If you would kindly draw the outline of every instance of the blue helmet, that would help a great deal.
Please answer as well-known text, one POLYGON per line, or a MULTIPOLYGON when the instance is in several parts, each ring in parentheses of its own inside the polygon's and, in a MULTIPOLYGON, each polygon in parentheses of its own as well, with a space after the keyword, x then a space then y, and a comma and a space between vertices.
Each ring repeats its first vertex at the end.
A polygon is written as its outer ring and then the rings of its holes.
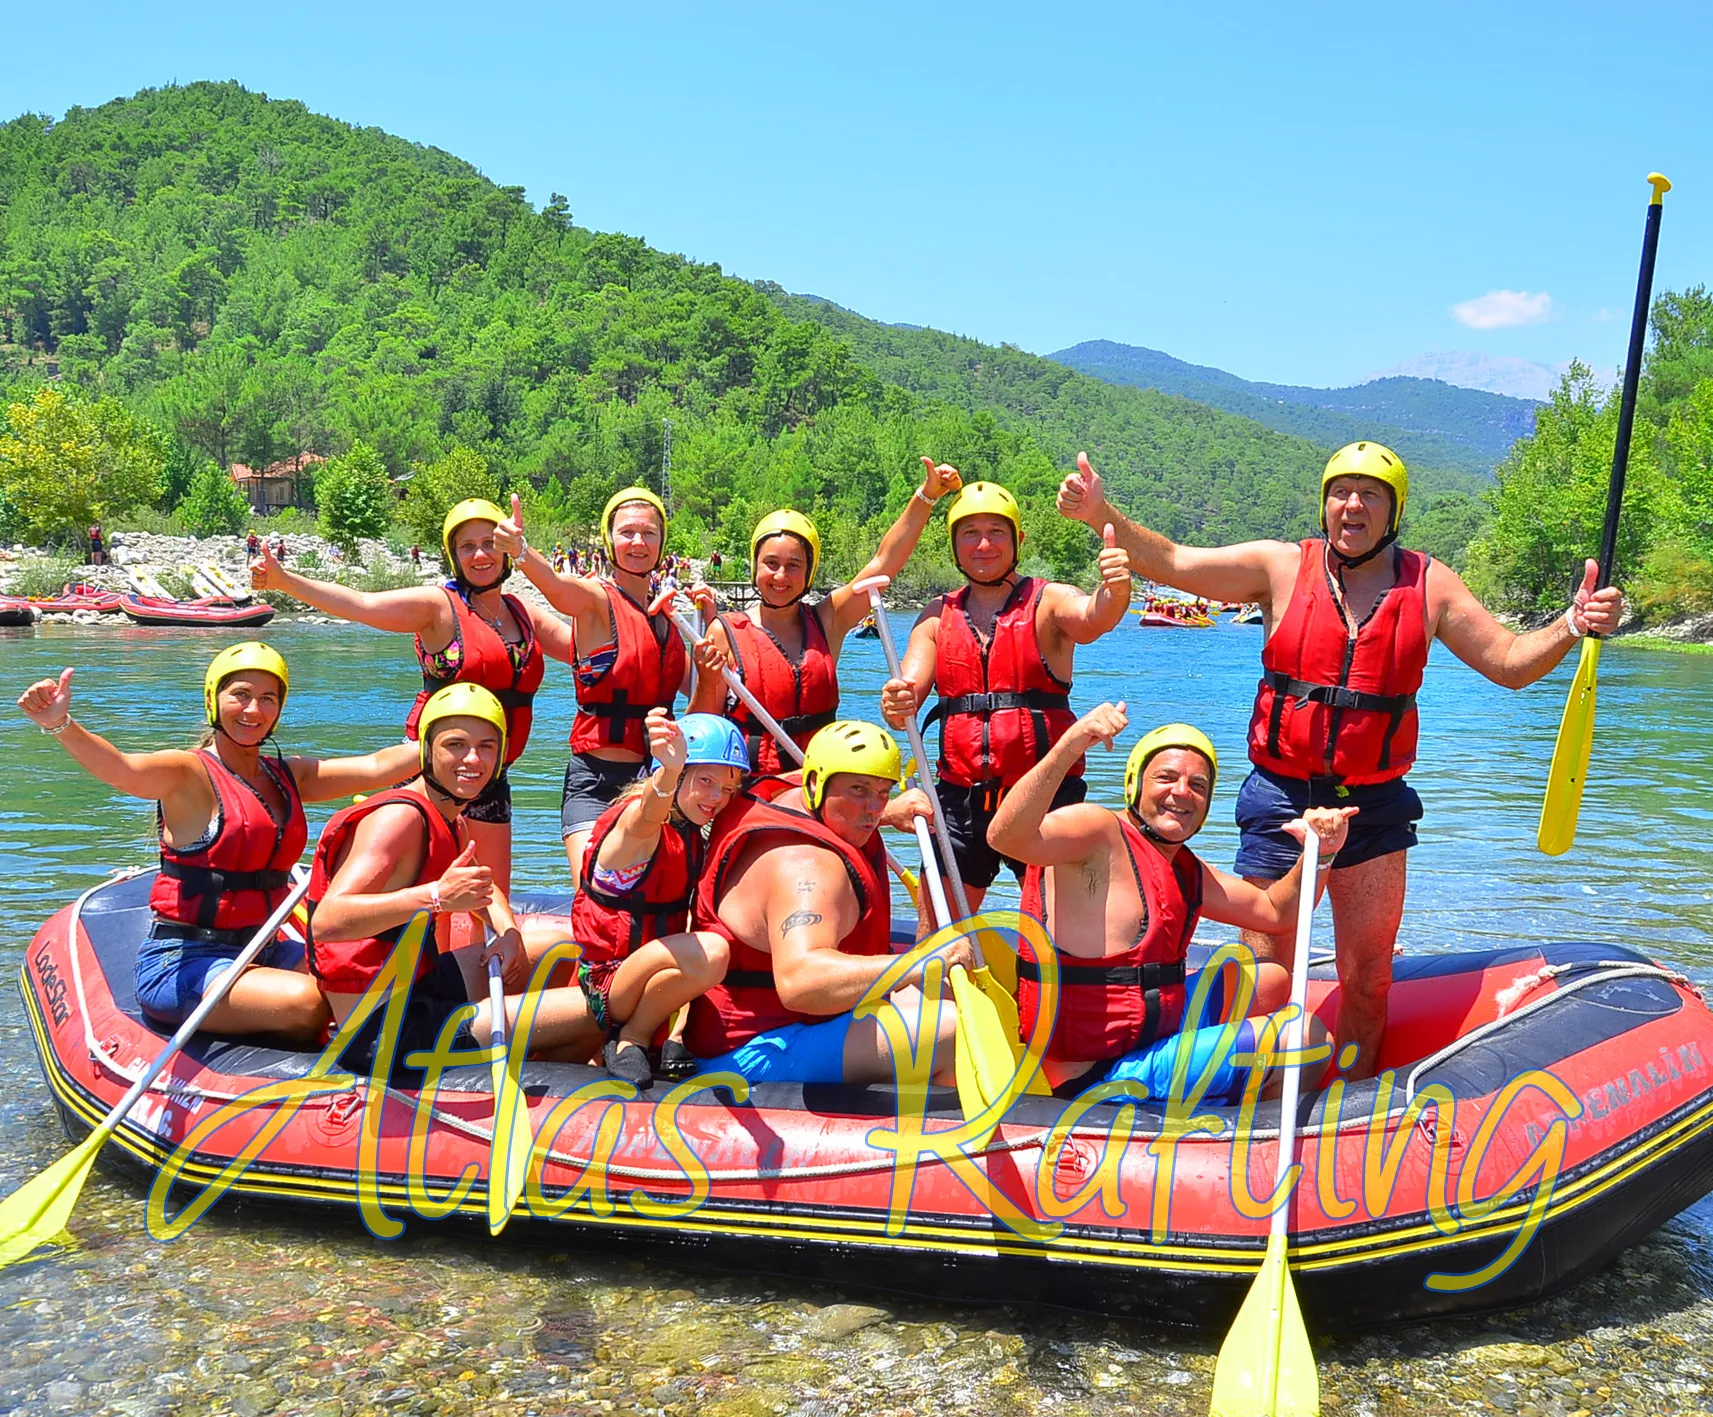
MULTIPOLYGON (((690 713, 676 720, 685 736, 687 747, 686 765, 703 764, 720 764, 734 766, 748 773, 751 766, 746 743, 742 733, 732 721, 722 716, 708 713, 690 713)), ((658 759, 651 766, 659 767, 658 759)))

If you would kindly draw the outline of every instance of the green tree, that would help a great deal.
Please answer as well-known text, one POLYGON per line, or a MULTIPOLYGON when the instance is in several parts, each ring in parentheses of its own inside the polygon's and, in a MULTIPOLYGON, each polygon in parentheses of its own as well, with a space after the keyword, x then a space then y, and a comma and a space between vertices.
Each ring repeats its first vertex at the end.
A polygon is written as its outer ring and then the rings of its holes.
POLYGON ((341 458, 332 459, 321 467, 316 479, 319 528, 324 536, 350 554, 356 552, 358 539, 383 537, 391 521, 397 503, 383 463, 374 449, 359 441, 341 458))
POLYGON ((159 433, 112 398, 76 401, 57 388, 42 387, 28 400, 8 404, 0 429, 0 488, 14 523, 28 539, 39 543, 77 538, 90 523, 154 501, 160 490, 164 451, 159 433))
POLYGON ((425 548, 441 551, 443 519, 452 506, 466 499, 483 498, 505 507, 500 485, 483 457, 472 449, 459 445, 438 460, 419 467, 409 483, 399 516, 415 541, 425 548))
POLYGON ((177 508, 185 525, 197 536, 237 533, 250 515, 249 506, 229 473, 223 471, 211 460, 204 460, 199 470, 192 476, 186 495, 177 508))

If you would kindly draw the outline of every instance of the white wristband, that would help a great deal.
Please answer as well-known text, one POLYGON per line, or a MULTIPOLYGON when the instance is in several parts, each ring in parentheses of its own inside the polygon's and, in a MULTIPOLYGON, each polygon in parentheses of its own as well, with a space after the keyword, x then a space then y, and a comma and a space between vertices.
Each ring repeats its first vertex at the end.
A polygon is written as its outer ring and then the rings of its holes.
POLYGON ((926 496, 919 487, 913 495, 931 510, 935 505, 934 500, 926 496))
POLYGON ((1576 607, 1573 603, 1566 611, 1563 618, 1565 624, 1574 639, 1581 639, 1587 632, 1583 629, 1578 627, 1575 618, 1576 607))
POLYGON ((440 889, 438 881, 430 882, 429 888, 432 910, 436 913, 443 913, 443 909, 440 889))

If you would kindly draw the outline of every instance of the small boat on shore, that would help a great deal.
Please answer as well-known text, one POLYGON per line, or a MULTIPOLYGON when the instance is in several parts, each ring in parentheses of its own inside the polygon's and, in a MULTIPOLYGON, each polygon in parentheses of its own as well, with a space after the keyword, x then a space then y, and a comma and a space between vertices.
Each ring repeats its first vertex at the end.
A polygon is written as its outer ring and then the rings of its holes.
POLYGON ((37 610, 29 600, 20 597, 0 596, 0 627, 19 627, 33 624, 37 617, 37 610))
MULTIPOLYGON (((921 1135, 963 1130, 956 1090, 766 1084, 738 1090, 700 1077, 629 1098, 599 1068, 530 1062, 521 1071, 538 1157, 507 1236, 619 1246, 690 1265, 792 1274, 832 1283, 974 1302, 1017 1298, 1212 1330, 1224 1328, 1249 1290, 1266 1248, 1279 1103, 1172 1110, 1153 1100, 1092 1106, 1034 1095, 1016 1098, 991 1136, 924 1151, 921 1135)), ((1295 1291, 1314 1330, 1358 1328, 1525 1303, 1573 1285, 1713 1189, 1713 1017, 1684 978, 1621 946, 1563 942, 1398 960, 1378 1078, 1304 1096, 1298 1133, 1302 1176, 1289 1202, 1295 1291)), ((199 1036, 175 1059, 110 1140, 103 1157, 147 1183, 170 1164, 175 1211, 252 1146, 224 1199, 351 1214, 366 1202, 400 1221, 485 1220, 495 1098, 487 1065, 448 1070, 434 1095, 358 1086, 234 1107, 258 1087, 308 1077, 318 1057, 259 1039, 199 1036)), ((43 924, 26 952, 20 987, 43 1070, 67 1133, 85 1135, 161 1048, 166 1035, 142 1016, 133 991, 134 956, 149 927, 150 871, 101 882, 43 924)), ((1329 961, 1311 967, 1310 1006, 1324 1019, 1337 1010, 1338 980, 1329 961)), ((520 897, 519 914, 563 918, 564 899, 520 897)))
POLYGON ((265 625, 273 618, 274 609, 262 601, 243 605, 227 597, 204 597, 190 602, 135 594, 119 596, 119 609, 136 624, 164 626, 218 626, 247 628, 265 625))
POLYGON ((119 612, 120 593, 82 582, 65 586, 58 596, 32 598, 30 602, 42 614, 87 611, 104 614, 119 612))

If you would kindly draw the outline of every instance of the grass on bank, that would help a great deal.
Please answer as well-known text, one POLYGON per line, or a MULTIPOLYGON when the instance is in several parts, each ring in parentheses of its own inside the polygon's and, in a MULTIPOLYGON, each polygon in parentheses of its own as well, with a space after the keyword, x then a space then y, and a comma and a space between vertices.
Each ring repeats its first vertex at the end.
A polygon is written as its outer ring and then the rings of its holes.
POLYGON ((1666 637, 1642 633, 1621 635, 1607 642, 1614 646, 1623 646, 1646 650, 1691 655, 1713 655, 1713 644, 1681 641, 1666 637))

